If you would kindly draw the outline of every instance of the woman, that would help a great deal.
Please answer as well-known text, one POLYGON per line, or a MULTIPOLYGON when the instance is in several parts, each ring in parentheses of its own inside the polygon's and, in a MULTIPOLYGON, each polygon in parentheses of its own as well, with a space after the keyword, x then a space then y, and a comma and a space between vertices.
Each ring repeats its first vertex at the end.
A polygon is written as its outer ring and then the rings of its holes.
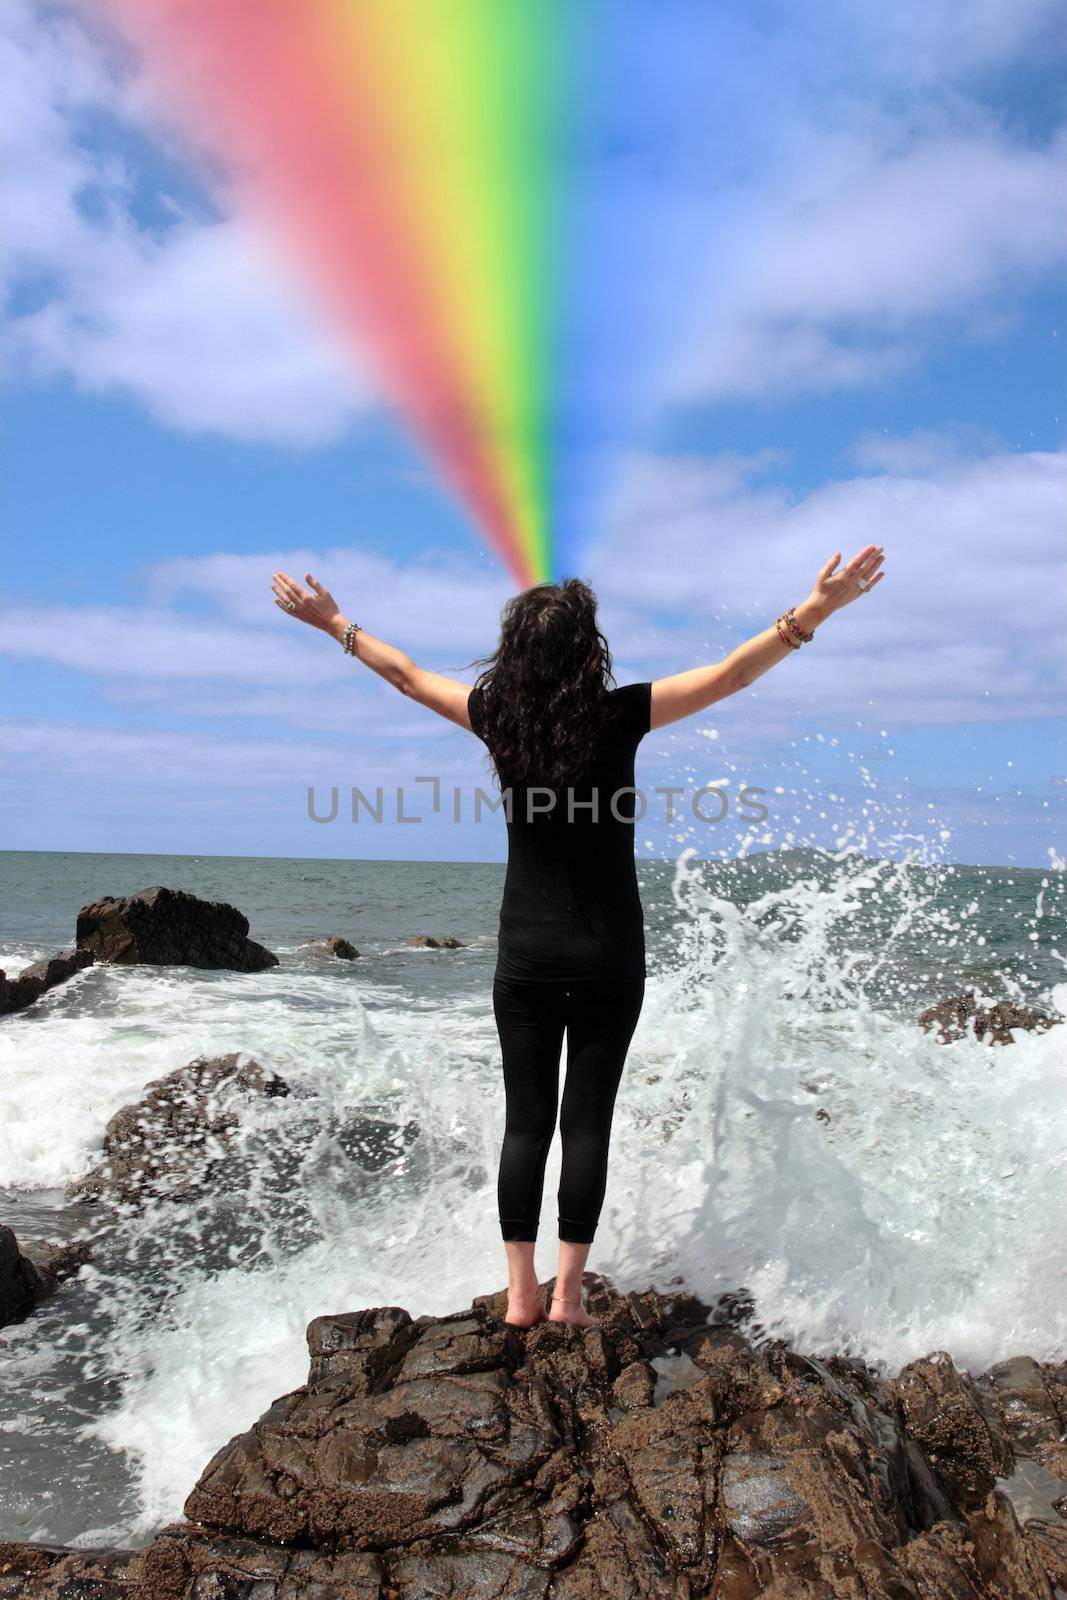
POLYGON ((344 616, 329 592, 309 573, 307 590, 281 571, 272 578, 275 602, 295 618, 323 630, 404 694, 476 734, 486 744, 501 786, 510 842, 492 999, 502 1053, 506 1115, 498 1178, 498 1219, 509 1262, 508 1323, 525 1328, 545 1319, 533 1262, 545 1167, 558 1112, 562 1145, 559 1203, 559 1266, 548 1320, 584 1326, 596 1325, 581 1304, 582 1277, 605 1193, 611 1121, 624 1063, 643 1002, 645 971, 643 919, 634 861, 634 754, 643 735, 735 694, 811 639, 825 618, 882 581, 883 546, 867 545, 838 573, 839 551, 823 565, 807 598, 718 662, 648 682, 610 688, 611 655, 597 622, 595 596, 579 579, 537 585, 513 597, 504 608, 500 640, 473 687, 424 669, 344 616), (558 1070, 564 1036, 568 1044, 563 1102, 558 1106, 558 1070))

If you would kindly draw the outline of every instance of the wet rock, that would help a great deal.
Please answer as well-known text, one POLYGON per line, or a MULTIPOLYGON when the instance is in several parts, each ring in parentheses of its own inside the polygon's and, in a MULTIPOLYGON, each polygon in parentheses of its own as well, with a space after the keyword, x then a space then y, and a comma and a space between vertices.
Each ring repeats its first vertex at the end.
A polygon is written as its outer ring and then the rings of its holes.
POLYGON ((335 1149, 345 1157, 347 1162, 367 1173, 377 1173, 403 1158, 419 1135, 419 1124, 411 1119, 401 1125, 384 1113, 376 1114, 375 1107, 368 1103, 342 1115, 329 1115, 319 1124, 335 1149))
POLYGON ((1014 1454, 1032 1458, 1054 1475, 1067 1479, 1067 1365, 1043 1367, 1025 1355, 999 1363, 977 1380, 976 1391, 991 1428, 1000 1430, 1014 1454))
POLYGON ((142 1552, 129 1550, 71 1549, 39 1543, 22 1544, 0 1541, 0 1600, 20 1600, 23 1596, 37 1600, 135 1600, 141 1575, 142 1552))
MULTIPOLYGON (((1051 1600, 1064 1566, 1063 1530, 1050 1518, 1019 1522, 1009 1497, 990 1484, 1018 1445, 1043 1446, 1061 1369, 1010 1363, 975 1381, 937 1352, 888 1381, 856 1359, 804 1357, 776 1340, 755 1344, 722 1319, 730 1310, 683 1294, 617 1294, 602 1277, 586 1274, 586 1302, 600 1326, 584 1330, 548 1323, 519 1331, 504 1324, 505 1293, 477 1297, 468 1309, 433 1318, 386 1305, 317 1319, 308 1326, 309 1379, 216 1453, 185 1502, 185 1520, 169 1524, 135 1560, 120 1551, 100 1593, 136 1568, 144 1600, 253 1596, 259 1600, 565 1600, 1020 1600, 1051 1600)), ((89 1566, 100 1575, 100 1553, 63 1552, 63 1595, 89 1594, 89 1566)), ((0 1593, 60 1600, 53 1553, 18 1587, 0 1593)), ((16 1570, 33 1564, 25 1546, 8 1548, 16 1570)))
POLYGON ((647 1362, 635 1361, 626 1365, 612 1384, 612 1397, 616 1406, 624 1411, 646 1409, 652 1405, 655 1388, 655 1373, 647 1362))
MULTIPOLYGON (((348 1330, 349 1355, 381 1361, 379 1323, 382 1318, 390 1338, 378 1382, 334 1370, 313 1385, 280 1399, 253 1429, 219 1451, 185 1504, 187 1518, 229 1531, 318 1546, 339 1541, 357 1549, 378 1549, 473 1529, 503 1509, 523 1480, 535 1474, 560 1446, 560 1436, 544 1387, 535 1377, 516 1385, 506 1361, 507 1332, 468 1314, 406 1323, 387 1307, 348 1330)), ((336 1343, 340 1331, 331 1326, 329 1337, 336 1343)))
POLYGON ((1013 1043, 1012 1029, 1045 1030, 1063 1019, 1005 1001, 997 1002, 987 1007, 979 1005, 974 991, 968 991, 961 995, 942 1000, 924 1010, 917 1020, 927 1032, 936 1025, 940 1042, 949 1042, 961 1038, 970 1030, 979 1039, 1005 1044, 1013 1043))
POLYGON ((946 1352, 936 1352, 922 1360, 908 1364, 891 1385, 902 1409, 907 1433, 922 1448, 951 1502, 961 1509, 972 1509, 984 1503, 998 1476, 1011 1468, 1012 1452, 1000 1429, 991 1429, 975 1387, 967 1375, 959 1373, 946 1352))
POLYGON ((79 910, 76 927, 76 946, 91 951, 97 960, 119 964, 180 964, 206 969, 230 969, 243 972, 257 972, 278 964, 277 956, 248 937, 249 921, 236 907, 223 902, 209 902, 184 891, 155 886, 122 898, 108 896, 79 910))
POLYGON ((71 1241, 62 1245, 47 1241, 19 1242, 10 1227, 0 1227, 0 1327, 24 1319, 40 1301, 48 1297, 64 1281, 75 1274, 90 1255, 91 1247, 87 1241, 71 1241))
POLYGON ((419 935, 407 939, 405 943, 411 947, 431 949, 455 949, 464 948, 463 943, 453 936, 445 936, 439 937, 424 935, 419 935))
POLYGON ((43 993, 61 983, 94 961, 93 952, 72 947, 23 969, 17 977, 9 979, 0 969, 0 1015, 24 1009, 31 1004, 43 993))
POLYGON ((1055 1600, 1052 1584, 1037 1545, 1025 1538, 1007 1498, 992 1491, 982 1507, 958 1521, 943 1520, 901 1550, 901 1566, 916 1582, 915 1594, 925 1600, 928 1595, 960 1600, 1055 1600))
POLYGON ((82 1265, 92 1258, 92 1244, 86 1240, 70 1240, 61 1244, 46 1240, 24 1241, 23 1252, 32 1262, 44 1284, 46 1293, 50 1293, 63 1282, 76 1275, 82 1265))
POLYGON ((309 948, 309 953, 325 958, 334 957, 349 961, 360 958, 360 952, 347 940, 340 936, 322 936, 303 939, 301 945, 309 948))
POLYGON ((1054 1589, 1067 1592, 1067 1523, 1061 1522, 1054 1523, 1040 1519, 1031 1519, 1025 1523, 1025 1539, 1034 1558, 1045 1573, 1054 1589))
POLYGON ((42 991, 40 981, 24 980, 20 976, 10 977, 0 968, 0 1015, 13 1013, 24 1009, 33 1003, 42 991))
POLYGON ((281 1078, 237 1052, 212 1059, 201 1057, 146 1086, 141 1100, 121 1108, 106 1124, 103 1161, 67 1188, 67 1201, 90 1202, 101 1201, 141 1207, 147 1199, 184 1198, 201 1189, 211 1192, 244 1183, 246 1163, 237 1158, 233 1135, 239 1124, 241 1104, 249 1095, 286 1096, 289 1088, 281 1078))
POLYGON ((0 1327, 24 1319, 47 1291, 47 1285, 34 1263, 21 1250, 14 1232, 6 1226, 0 1226, 0 1327))
POLYGON ((143 1555, 140 1572, 142 1586, 137 1600, 149 1600, 156 1596, 249 1597, 254 1600, 365 1600, 384 1600, 388 1593, 382 1586, 383 1564, 374 1554, 355 1552, 323 1554, 315 1550, 271 1546, 252 1539, 229 1536, 210 1529, 192 1530, 184 1523, 165 1527, 143 1555))

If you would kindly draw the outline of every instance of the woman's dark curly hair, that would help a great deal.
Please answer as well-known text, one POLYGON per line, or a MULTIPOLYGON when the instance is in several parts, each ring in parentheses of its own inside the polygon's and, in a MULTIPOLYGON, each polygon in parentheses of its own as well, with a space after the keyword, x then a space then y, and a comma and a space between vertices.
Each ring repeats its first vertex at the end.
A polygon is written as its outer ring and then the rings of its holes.
POLYGON ((502 611, 500 640, 494 653, 473 663, 484 668, 476 680, 480 714, 479 731, 488 748, 501 787, 537 785, 559 789, 579 783, 587 770, 596 731, 603 720, 613 666, 608 644, 598 624, 596 596, 581 579, 568 578, 558 583, 541 583, 512 596, 502 611))

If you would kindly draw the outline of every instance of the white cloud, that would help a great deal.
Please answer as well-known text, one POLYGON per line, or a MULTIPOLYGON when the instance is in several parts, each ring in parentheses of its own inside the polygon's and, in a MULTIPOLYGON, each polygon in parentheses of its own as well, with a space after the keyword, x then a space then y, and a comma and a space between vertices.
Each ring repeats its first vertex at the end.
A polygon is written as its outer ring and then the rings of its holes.
POLYGON ((222 553, 201 557, 176 557, 145 564, 136 579, 154 603, 196 596, 245 626, 263 623, 264 615, 283 628, 301 628, 284 617, 274 605, 269 583, 275 570, 282 570, 303 585, 308 571, 325 586, 346 615, 365 622, 364 607, 372 608, 376 629, 397 640, 411 639, 418 648, 439 653, 471 654, 484 643, 487 619, 493 621, 514 586, 494 568, 470 558, 435 557, 431 551, 405 561, 354 545, 319 549, 306 546, 248 555, 222 553))
POLYGON ((373 402, 355 361, 345 357, 254 228, 240 217, 211 220, 191 216, 165 195, 157 196, 172 218, 163 228, 138 222, 135 173, 126 159, 94 149, 83 133, 89 117, 119 118, 130 95, 101 45, 71 16, 46 16, 24 0, 12 0, 0 31, 0 67, 5 87, 0 200, 5 222, 0 278, 9 304, 3 359, 8 375, 69 376, 86 391, 131 393, 162 423, 182 429, 215 431, 240 439, 303 446, 334 441, 373 402))
MULTIPOLYGON (((626 382, 664 402, 790 395, 875 385, 897 377, 921 360, 936 332, 989 338, 1008 325, 1020 295, 1063 263, 1066 134, 1033 141, 998 121, 973 98, 984 79, 1026 51, 1051 51, 1057 6, 1045 0, 981 0, 963 9, 948 0, 918 0, 879 10, 825 0, 799 14, 790 6, 753 42, 755 78, 736 110, 737 187, 709 195, 706 163, 694 162, 695 117, 706 114, 708 84, 685 76, 675 105, 655 106, 654 185, 636 153, 618 197, 633 230, 630 286, 617 292, 667 360, 652 384, 643 357, 618 370, 605 362, 606 394, 594 393, 597 363, 589 362, 590 403, 601 409, 620 405, 626 382), (743 116, 758 93, 774 113, 743 116)), ((343 350, 265 242, 238 216, 209 221, 181 212, 163 229, 139 224, 135 172, 128 159, 103 154, 82 136, 87 113, 115 119, 176 155, 147 73, 120 76, 108 51, 74 16, 38 11, 26 0, 11 0, 4 19, 6 282, 48 284, 44 303, 13 319, 4 360, 16 373, 67 374, 90 392, 129 392, 165 425, 303 447, 335 440, 373 403, 369 381, 354 352, 343 350)), ((620 343, 608 328, 604 350, 620 343)))
MULTIPOLYGON (((352 770, 352 757, 339 742, 305 737, 220 739, 211 731, 87 727, 75 721, 38 717, 0 720, 4 750, 17 759, 19 782, 31 790, 36 773, 77 783, 105 774, 111 786, 134 783, 139 791, 185 789, 196 773, 217 786, 220 793, 233 789, 329 782, 343 784, 352 770)), ((416 737, 404 746, 376 758, 374 782, 389 785, 410 781, 427 754, 424 742, 416 737)), ((470 736, 437 719, 443 731, 465 735, 441 745, 441 776, 451 781, 469 773, 480 748, 470 736)))
POLYGON ((867 58, 879 76, 920 86, 961 79, 1006 64, 1024 50, 1063 53, 1063 8, 1060 0, 971 0, 963 7, 954 0, 898 0, 891 6, 859 6, 852 0, 821 0, 800 10, 788 3, 785 14, 795 32, 819 44, 828 62, 867 58))
POLYGON ((199 690, 180 698, 170 678, 107 677, 100 680, 100 700, 125 715, 125 722, 150 727, 161 719, 191 718, 206 726, 213 722, 267 723, 278 729, 298 729, 303 735, 324 734, 340 740, 410 741, 414 728, 423 737, 443 728, 436 716, 402 701, 366 673, 350 667, 343 682, 331 674, 319 656, 317 692, 309 691, 308 684, 277 678, 269 682, 245 684, 223 679, 211 681, 209 690, 199 690))
POLYGON ((472 821, 475 790, 489 782, 480 744, 470 734, 437 718, 434 738, 410 716, 407 742, 387 747, 372 742, 358 744, 300 729, 291 735, 220 737, 215 730, 105 727, 59 718, 0 718, 0 747, 6 756, 5 795, 8 834, 26 848, 75 848, 108 851, 382 857, 410 856, 500 859, 504 837, 503 817, 485 811, 478 827, 472 821), (382 788, 382 820, 376 823, 364 808, 353 822, 350 791, 356 785, 374 804, 376 788, 382 788), (434 815, 432 786, 416 780, 430 773, 441 783, 441 810, 434 815), (398 788, 404 817, 421 816, 421 824, 397 824, 398 788), (462 826, 453 823, 454 789, 459 789, 462 826), (330 818, 331 790, 337 788, 338 813, 330 818), (317 823, 309 814, 308 789, 312 790, 317 823))
POLYGON ((270 575, 284 569, 302 583, 308 570, 329 587, 347 616, 373 618, 373 632, 415 652, 421 664, 472 680, 467 664, 490 648, 509 585, 498 573, 467 561, 420 559, 406 563, 354 548, 315 550, 305 548, 260 554, 175 558, 148 564, 132 580, 145 599, 128 604, 36 605, 0 598, 0 633, 4 652, 16 659, 46 661, 88 676, 108 704, 132 716, 202 721, 264 720, 278 727, 371 739, 424 738, 443 726, 432 712, 399 700, 395 692, 321 633, 286 616, 274 603, 270 575))
POLYGON ((1029 147, 993 125, 908 137, 899 125, 800 139, 783 178, 756 191, 723 234, 703 315, 694 314, 691 337, 664 369, 663 398, 674 401, 828 390, 875 384, 904 372, 921 358, 933 337, 962 333, 986 338, 1003 327, 1003 300, 1011 305, 1067 259, 1067 234, 1060 223, 1067 192, 1067 128, 1041 146, 1029 147))
POLYGON ((804 176, 793 173, 793 193, 775 198, 752 241, 747 284, 752 303, 771 316, 856 320, 888 319, 900 325, 936 313, 963 311, 985 294, 1008 285, 1017 294, 1020 274, 1036 275, 1058 264, 1067 253, 1056 205, 1063 197, 1067 131, 1063 130, 1043 148, 1029 148, 994 129, 962 135, 947 134, 922 141, 901 154, 842 144, 805 163, 804 176))
POLYGON ((119 391, 134 395, 159 422, 183 430, 216 432, 240 440, 299 446, 323 445, 341 437, 368 402, 324 334, 313 330, 294 295, 287 296, 274 262, 240 221, 180 225, 161 242, 137 237, 134 230, 124 229, 125 238, 87 239, 77 268, 67 270, 67 295, 13 321, 8 340, 8 361, 37 376, 71 375, 82 389, 96 393, 119 391))
MULTIPOLYGON (((806 594, 821 563, 838 548, 845 560, 866 542, 885 544, 887 577, 875 593, 832 618, 798 660, 763 677, 723 714, 746 746, 787 734, 800 721, 839 728, 867 721, 874 705, 897 727, 999 722, 1060 714, 1067 685, 1063 509, 1067 496, 1067 453, 977 454, 979 439, 927 433, 879 443, 885 471, 868 437, 855 447, 870 470, 797 497, 773 482, 758 484, 780 460, 776 451, 708 458, 635 456, 620 479, 609 535, 588 562, 620 678, 658 676, 717 658, 806 594)), ((370 741, 423 737, 438 724, 432 713, 397 703, 393 691, 344 655, 333 642, 282 615, 270 596, 270 573, 282 567, 300 580, 309 569, 332 589, 342 609, 428 665, 469 680, 466 664, 493 648, 506 582, 469 560, 403 562, 355 549, 303 549, 249 556, 220 554, 151 563, 137 575, 145 604, 0 608, 6 650, 25 659, 47 660, 87 675, 110 706, 132 716, 270 721, 274 726, 370 741)), ((693 732, 687 724, 670 737, 683 745, 693 732)))
POLYGON ((887 429, 863 434, 846 451, 847 458, 861 468, 898 475, 915 476, 930 475, 969 457, 993 455, 1006 450, 1005 440, 979 425, 951 424, 941 429, 917 429, 906 435, 890 435, 887 429))
POLYGON ((308 646, 312 636, 303 628, 301 637, 276 630, 246 628, 239 637, 219 621, 207 621, 156 608, 95 605, 26 606, 15 601, 0 606, 0 622, 6 654, 25 659, 43 659, 103 678, 166 679, 177 685, 196 680, 228 680, 314 684, 318 678, 332 679, 345 663, 315 658, 308 646))
MULTIPOLYGON (((724 648, 767 623, 789 602, 804 598, 822 562, 840 548, 844 562, 867 542, 886 545, 886 576, 876 592, 832 618, 797 665, 803 676, 775 671, 753 686, 752 724, 763 733, 782 733, 794 722, 800 705, 838 726, 867 715, 872 702, 885 706, 895 726, 1004 721, 1061 714, 1067 687, 1065 628, 1067 586, 1062 517, 1067 495, 1067 452, 959 456, 952 435, 939 452, 928 432, 909 444, 927 456, 924 473, 890 471, 833 482, 797 497, 776 486, 741 486, 713 460, 635 457, 618 487, 610 538, 590 557, 607 615, 657 610, 686 618, 675 649, 695 646, 713 621, 724 648)), ((670 671, 691 664, 676 655, 670 671)), ((897 440, 901 459, 910 445, 897 440)))

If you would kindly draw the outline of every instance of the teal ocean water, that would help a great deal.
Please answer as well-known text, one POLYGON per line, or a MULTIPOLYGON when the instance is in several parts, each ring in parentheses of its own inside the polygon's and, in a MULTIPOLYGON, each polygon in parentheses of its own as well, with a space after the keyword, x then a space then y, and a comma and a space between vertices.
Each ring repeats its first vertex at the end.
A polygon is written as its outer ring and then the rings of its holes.
MULTIPOLYGON (((252 936, 282 955, 295 950, 303 937, 342 932, 370 959, 375 978, 421 995, 483 990, 495 956, 495 927, 505 868, 499 863, 476 863, 0 851, 0 965, 9 971, 73 942, 76 910, 105 894, 122 895, 156 882, 236 905, 249 917, 252 936), (464 958, 432 961, 404 949, 405 938, 424 933, 452 933, 467 946, 464 958)), ((963 983, 986 983, 1005 994, 1016 982, 1026 994, 1041 994, 1065 975, 1056 947, 1063 951, 1065 888, 1063 871, 950 865, 901 867, 886 862, 867 888, 857 878, 856 857, 841 862, 814 850, 784 850, 724 863, 699 863, 698 872, 725 898, 746 903, 811 874, 822 884, 858 882, 857 896, 845 914, 828 898, 828 933, 836 929, 838 945, 854 943, 858 958, 883 983, 880 1004, 912 1009, 963 983), (894 977, 889 983, 875 953, 890 954, 894 977)), ((668 967, 678 954, 676 931, 688 923, 688 908, 676 904, 674 862, 638 862, 651 969, 668 967)))
MULTIPOLYGON (((260 975, 176 968, 89 968, 23 1013, 0 1020, 0 1218, 26 1237, 92 1237, 94 1261, 26 1322, 0 1333, 0 1536, 105 1544, 143 1542, 172 1517, 214 1450, 306 1375, 305 1325, 316 1314, 401 1303, 415 1315, 451 1310, 504 1282, 494 1189, 504 1105, 490 1001, 502 865, 3 851, 0 855, 0 966, 10 972, 72 943, 79 906, 157 883, 236 904, 281 963, 260 975), (63 1188, 95 1160, 106 1120, 149 1082, 192 1058, 241 1050, 287 1079, 290 1097, 248 1103, 238 1134, 252 1173, 242 1191, 215 1203, 171 1202, 115 1223, 63 1203, 63 1188), (363 952, 359 961, 322 963, 300 941, 319 934, 343 934, 363 952), (419 933, 458 937, 458 951, 414 950, 404 942, 419 933), (383 1155, 368 1160, 362 1131, 404 1130, 383 1155)), ((1062 1358, 1067 1349, 1067 1263, 1062 1235, 1067 1029, 1024 1035, 1002 1050, 967 1039, 943 1047, 915 1024, 922 1006, 967 987, 1049 1009, 1067 1009, 1067 897, 1064 871, 912 865, 798 849, 708 865, 692 858, 639 864, 649 950, 648 993, 617 1104, 608 1193, 590 1264, 625 1288, 687 1284, 707 1298, 746 1287, 760 1327, 815 1353, 844 1349, 890 1368, 939 1347, 975 1370, 1012 1352, 1062 1358)), ((558 1143, 546 1174, 538 1268, 552 1273, 558 1143)))

